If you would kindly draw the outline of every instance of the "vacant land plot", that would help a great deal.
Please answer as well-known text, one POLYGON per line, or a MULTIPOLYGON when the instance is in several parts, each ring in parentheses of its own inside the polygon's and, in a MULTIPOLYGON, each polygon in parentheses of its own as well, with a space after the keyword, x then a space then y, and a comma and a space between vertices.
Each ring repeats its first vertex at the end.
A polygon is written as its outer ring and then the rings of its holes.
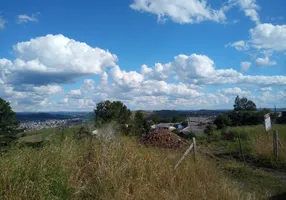
POLYGON ((196 164, 191 157, 186 158, 175 171, 174 166, 182 154, 182 150, 172 150, 149 148, 141 145, 135 140, 125 138, 104 144, 95 139, 76 141, 68 138, 60 145, 59 143, 47 145, 39 149, 27 148, 15 149, 6 154, 1 158, 0 163, 1 172, 0 177, 0 198, 3 199, 171 199, 226 199, 255 199, 257 195, 252 192, 245 192, 239 186, 224 175, 213 163, 204 158, 198 157, 196 164))

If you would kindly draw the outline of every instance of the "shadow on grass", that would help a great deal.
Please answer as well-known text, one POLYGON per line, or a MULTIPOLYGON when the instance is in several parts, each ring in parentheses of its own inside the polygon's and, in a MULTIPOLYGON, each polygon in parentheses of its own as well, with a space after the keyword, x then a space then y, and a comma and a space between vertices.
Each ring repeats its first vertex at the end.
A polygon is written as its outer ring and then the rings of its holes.
POLYGON ((286 198, 286 192, 276 195, 273 196, 268 199, 270 200, 285 200, 286 198))

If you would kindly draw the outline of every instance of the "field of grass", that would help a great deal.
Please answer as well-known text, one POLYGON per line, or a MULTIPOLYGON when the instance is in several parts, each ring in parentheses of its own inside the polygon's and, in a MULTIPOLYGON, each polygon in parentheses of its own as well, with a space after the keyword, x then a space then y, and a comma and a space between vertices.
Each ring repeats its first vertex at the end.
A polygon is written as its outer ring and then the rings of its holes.
POLYGON ((253 192, 246 192, 241 189, 238 184, 226 177, 213 163, 202 157, 198 157, 196 164, 191 156, 187 157, 175 171, 174 166, 182 154, 181 151, 168 150, 164 149, 148 148, 140 145, 135 139, 125 138, 119 138, 112 142, 103 143, 96 139, 89 139, 78 141, 73 140, 71 137, 66 137, 62 143, 51 143, 40 148, 31 148, 27 147, 19 148, 15 148, 1 157, 0 162, 1 173, 0 176, 0 199, 119 199, 168 199, 172 200, 181 199, 256 199, 258 195, 253 192))
POLYGON ((219 167, 224 170, 225 174, 232 178, 234 180, 241 184, 246 191, 255 191, 258 193, 263 193, 263 191, 269 191, 283 196, 278 199, 286 199, 286 125, 275 125, 272 130, 267 134, 265 131, 263 125, 259 126, 252 126, 232 127, 222 130, 218 130, 209 137, 197 138, 202 152, 207 152, 207 155, 213 155, 219 167), (279 140, 283 146, 279 145, 279 156, 277 160, 275 159, 273 151, 273 133, 275 129, 279 132, 279 140), (228 136, 234 138, 231 140, 223 140, 224 136, 228 136), (241 138, 242 155, 240 149, 240 143, 238 138, 241 138))
MULTIPOLYGON (((242 148, 244 153, 248 156, 255 157, 264 161, 272 163, 274 165, 278 165, 286 169, 286 125, 275 125, 271 131, 267 134, 262 124, 258 126, 250 126, 234 127, 230 127, 227 131, 223 130, 218 130, 215 132, 213 137, 218 138, 222 138, 225 134, 233 136, 236 138, 241 138, 242 148), (279 140, 281 145, 279 145, 279 153, 278 160, 274 159, 273 148, 273 138, 274 130, 277 130, 279 134, 279 140)), ((238 139, 235 139, 231 141, 222 141, 213 142, 208 146, 212 146, 215 148, 220 149, 224 151, 232 153, 233 152, 240 152, 240 145, 238 139)))
MULTIPOLYGON (((33 148, 21 145, 16 146, 1 156, 0 163, 1 172, 0 177, 0 199, 176 199, 265 199, 273 195, 285 192, 285 186, 275 179, 270 173, 244 165, 234 160, 225 160, 215 161, 203 155, 198 155, 196 162, 189 155, 175 171, 174 166, 183 154, 184 149, 180 150, 161 149, 142 146, 134 137, 118 137, 108 143, 95 138, 76 141, 73 137, 80 127, 76 126, 62 130, 54 129, 41 130, 20 139, 31 143, 41 138, 50 141, 40 146, 33 148)), ((236 127, 231 129, 240 133, 247 132, 248 136, 242 140, 245 154, 260 156, 271 157, 272 150, 259 151, 263 145, 257 142, 266 137, 265 143, 271 143, 271 137, 267 138, 262 126, 236 127)), ((213 147, 222 148, 230 152, 239 150, 239 142, 235 141, 222 141, 209 144, 213 147)), ((285 125, 280 125, 278 128, 281 141, 285 143, 285 125)), ((199 149, 204 150, 205 144, 198 142, 199 149)), ((278 160, 283 161, 281 155, 278 160)), ((217 132, 217 137, 221 134, 217 132)))
POLYGON ((254 147, 254 152, 260 155, 269 156, 267 157, 273 156, 273 140, 274 130, 278 131, 279 135, 279 140, 283 146, 280 146, 279 151, 280 149, 279 154, 280 154, 279 159, 285 162, 286 164, 286 125, 274 125, 273 129, 267 133, 265 131, 263 126, 256 126, 250 127, 252 126, 244 127, 238 127, 233 130, 248 132, 249 136, 250 141, 251 140, 254 147))

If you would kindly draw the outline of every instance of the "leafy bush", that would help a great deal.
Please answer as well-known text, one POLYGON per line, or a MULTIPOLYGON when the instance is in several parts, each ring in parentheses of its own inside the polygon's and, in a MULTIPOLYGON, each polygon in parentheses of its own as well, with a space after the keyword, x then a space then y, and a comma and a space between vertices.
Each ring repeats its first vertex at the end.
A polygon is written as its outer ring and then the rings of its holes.
POLYGON ((75 137, 75 139, 80 140, 88 137, 92 135, 86 130, 86 128, 82 126, 76 134, 75 137))
POLYGON ((221 130, 221 134, 224 138, 232 140, 240 138, 242 140, 247 140, 248 138, 248 133, 245 131, 241 131, 232 129, 228 127, 225 127, 225 128, 221 130))
POLYGON ((239 135, 240 139, 244 140, 248 140, 249 138, 249 134, 245 131, 241 131, 240 133, 239 131, 239 135))
POLYGON ((17 135, 17 129, 19 125, 19 123, 16 119, 15 117, 15 113, 12 109, 9 102, 5 101, 4 99, 0 98, 0 147, 3 146, 8 146, 17 140, 16 133, 17 135))
POLYGON ((222 114, 220 115, 215 119, 214 123, 217 127, 219 129, 223 128, 227 126, 230 126, 232 122, 228 115, 226 114, 222 114))
POLYGON ((218 127, 214 124, 208 124, 205 129, 204 132, 205 134, 211 136, 209 135, 213 135, 215 131, 217 128, 218 127))
POLYGON ((286 124, 286 112, 284 112, 286 111, 282 112, 282 116, 278 118, 277 118, 276 122, 280 124, 286 124))
POLYGON ((150 130, 150 124, 144 117, 142 112, 140 111, 136 111, 134 116, 133 123, 132 122, 133 128, 132 126, 133 131, 132 131, 134 135, 141 136, 148 133, 150 130))
POLYGON ((95 119, 95 123, 97 127, 106 124, 113 122, 113 121, 119 124, 128 124, 130 121, 132 113, 131 112, 127 107, 126 105, 119 101, 114 101, 112 102, 108 100, 107 101, 103 101, 97 104, 96 106, 96 110, 94 110, 95 119))

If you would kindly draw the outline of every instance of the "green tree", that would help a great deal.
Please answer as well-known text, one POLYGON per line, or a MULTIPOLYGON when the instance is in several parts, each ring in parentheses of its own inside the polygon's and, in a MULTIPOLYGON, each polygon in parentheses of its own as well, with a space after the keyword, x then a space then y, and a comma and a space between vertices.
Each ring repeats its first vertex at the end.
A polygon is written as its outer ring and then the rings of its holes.
POLYGON ((217 127, 219 129, 223 128, 227 126, 229 126, 233 123, 232 122, 228 115, 226 114, 220 114, 214 121, 214 123, 217 127))
POLYGON ((240 102, 240 99, 238 95, 237 96, 235 99, 234 110, 237 111, 242 110, 240 102))
POLYGON ((10 103, 1 98, 0 99, 0 146, 4 146, 8 145, 13 141, 17 139, 16 135, 17 131, 15 130, 19 127, 19 123, 16 119, 15 116, 15 112, 13 112, 12 107, 11 109, 10 103))
POLYGON ((133 133, 136 135, 142 136, 140 135, 148 133, 150 129, 150 125, 146 119, 144 117, 143 113, 140 111, 136 111, 134 116, 133 123, 133 133))
POLYGON ((110 102, 112 101, 106 100, 108 101, 103 101, 97 104, 96 106, 96 110, 94 110, 95 118, 95 124, 98 126, 108 123, 112 122, 112 121, 117 123, 120 124, 127 124, 130 122, 131 116, 131 112, 122 102, 118 101, 110 102))
POLYGON ((156 124, 158 124, 160 120, 159 116, 157 115, 159 114, 155 114, 153 118, 153 122, 156 124))
POLYGON ((213 135, 216 129, 217 128, 215 124, 208 124, 205 129, 204 132, 206 134, 210 136, 213 135))
POLYGON ((240 99, 238 95, 235 100, 234 109, 236 111, 255 111, 256 109, 256 105, 253 101, 249 100, 248 99, 244 97, 240 99))

